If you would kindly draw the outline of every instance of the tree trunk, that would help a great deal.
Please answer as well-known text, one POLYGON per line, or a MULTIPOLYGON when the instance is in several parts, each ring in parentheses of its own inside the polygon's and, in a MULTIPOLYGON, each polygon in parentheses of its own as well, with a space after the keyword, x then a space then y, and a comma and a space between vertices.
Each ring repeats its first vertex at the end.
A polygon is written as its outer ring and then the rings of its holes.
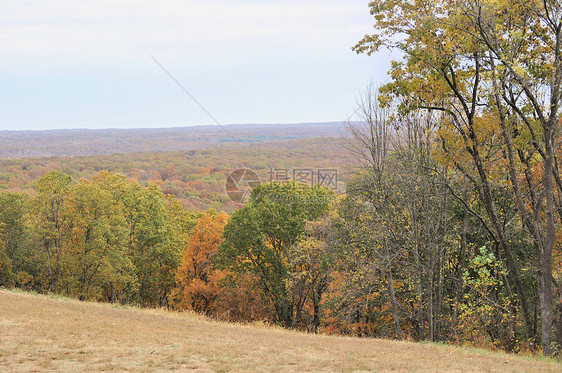
POLYGON ((545 169, 543 179, 543 186, 546 196, 546 233, 545 242, 539 256, 539 293, 541 308, 541 333, 543 349, 543 353, 547 356, 551 354, 552 332, 552 273, 552 254, 556 232, 554 186, 553 180, 554 154, 554 136, 552 130, 556 124, 552 125, 550 122, 544 132, 545 140, 545 149, 546 157, 544 161, 545 169))
POLYGON ((475 148, 472 153, 474 161, 480 177, 481 183, 481 197, 495 233, 499 244, 504 253, 510 274, 513 279, 520 303, 524 322, 527 339, 533 338, 532 330, 532 326, 530 317, 528 303, 525 288, 522 281, 517 263, 513 255, 497 213, 495 205, 493 201, 491 189, 484 166, 482 165, 478 151, 475 148))
POLYGON ((320 325, 319 312, 320 295, 318 294, 314 294, 312 298, 313 304, 313 333, 318 333, 318 329, 320 325))
POLYGON ((392 314, 393 316, 396 336, 398 339, 402 339, 402 333, 399 320, 397 305, 394 288, 393 281, 392 272, 389 267, 386 272, 388 287, 390 297, 392 314))
POLYGON ((463 218, 463 225, 461 233, 461 237, 459 258, 458 265, 456 273, 456 277, 455 292, 456 293, 455 304, 453 312, 452 323, 452 327, 455 332, 455 339, 458 340, 458 329, 456 328, 458 320, 458 312, 463 293, 463 274, 466 263, 467 238, 468 230, 468 211, 465 211, 463 218))

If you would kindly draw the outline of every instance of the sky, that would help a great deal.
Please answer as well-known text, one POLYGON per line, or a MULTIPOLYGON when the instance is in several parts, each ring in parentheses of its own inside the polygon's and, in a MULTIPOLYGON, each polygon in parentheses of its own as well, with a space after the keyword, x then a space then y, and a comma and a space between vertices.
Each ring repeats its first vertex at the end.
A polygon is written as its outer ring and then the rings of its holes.
POLYGON ((31 130, 85 128, 153 128, 216 124, 289 123, 335 121, 345 120, 355 111, 356 99, 370 82, 386 82, 391 56, 386 49, 372 56, 358 55, 350 49, 365 35, 373 31, 367 0, 126 0, 0 0, 0 130, 31 130), (193 97, 184 92, 168 73, 193 97))

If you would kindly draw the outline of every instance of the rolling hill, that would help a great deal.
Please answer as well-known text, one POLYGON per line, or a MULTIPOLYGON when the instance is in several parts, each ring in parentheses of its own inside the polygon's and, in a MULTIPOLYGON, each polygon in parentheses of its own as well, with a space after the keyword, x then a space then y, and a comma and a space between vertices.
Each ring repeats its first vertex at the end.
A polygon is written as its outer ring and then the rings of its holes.
POLYGON ((146 128, 134 129, 101 129, 91 130, 85 129, 30 131, 0 131, 0 158, 11 158, 55 156, 93 155, 138 152, 167 151, 180 151, 202 149, 230 143, 247 144, 311 138, 318 137, 340 137, 343 132, 342 122, 329 122, 325 123, 269 124, 228 125, 222 126, 216 125, 150 129, 146 128))
POLYGON ((291 171, 298 169, 337 169, 340 184, 345 183, 353 172, 355 162, 343 139, 337 136, 324 138, 306 138, 277 141, 266 141, 241 145, 234 143, 222 143, 203 149, 176 151, 153 151, 73 156, 51 156, 0 159, 0 191, 17 191, 33 189, 34 182, 52 170, 61 170, 70 175, 76 180, 83 178, 90 178, 100 171, 107 170, 122 174, 145 185, 150 181, 160 183, 165 193, 174 195, 181 200, 187 210, 203 210, 211 207, 231 211, 238 207, 231 204, 224 190, 227 174, 239 168, 250 168, 257 172, 262 181, 269 181, 272 171, 284 169, 291 171))

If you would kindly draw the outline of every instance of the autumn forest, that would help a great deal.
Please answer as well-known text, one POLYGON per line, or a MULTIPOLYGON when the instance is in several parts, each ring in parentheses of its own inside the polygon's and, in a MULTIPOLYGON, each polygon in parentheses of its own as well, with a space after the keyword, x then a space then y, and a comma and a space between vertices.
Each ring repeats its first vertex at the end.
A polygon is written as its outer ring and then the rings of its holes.
POLYGON ((562 347, 562 180, 558 158, 562 156, 562 4, 556 0, 437 1, 377 0, 370 2, 375 31, 359 41, 353 51, 371 55, 385 47, 398 51, 401 57, 393 62, 388 83, 366 85, 349 122, 269 126, 252 125, 210 129, 205 127, 150 130, 150 136, 113 131, 69 132, 0 132, 0 286, 102 302, 198 313, 213 319, 232 322, 260 322, 313 333, 451 343, 526 354, 560 355, 562 347), (243 200, 229 195, 229 175, 236 169, 253 170, 261 182, 235 185, 248 192, 243 200), (319 176, 328 169, 334 173, 328 183, 319 176))

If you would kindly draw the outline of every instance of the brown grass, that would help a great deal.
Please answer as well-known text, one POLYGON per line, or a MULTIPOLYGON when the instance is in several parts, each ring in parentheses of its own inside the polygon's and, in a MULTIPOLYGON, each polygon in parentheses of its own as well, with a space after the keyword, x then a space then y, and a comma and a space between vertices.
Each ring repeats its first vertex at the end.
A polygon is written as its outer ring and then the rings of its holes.
POLYGON ((241 372, 256 371, 267 372, 322 371, 345 372, 388 371, 430 371, 561 372, 562 365, 553 361, 480 351, 470 351, 454 347, 381 340, 311 335, 262 326, 217 323, 192 314, 180 314, 163 311, 116 307, 108 304, 99 304, 14 292, 0 291, 0 372, 77 371, 131 371, 148 372, 172 370, 194 372, 241 372))

